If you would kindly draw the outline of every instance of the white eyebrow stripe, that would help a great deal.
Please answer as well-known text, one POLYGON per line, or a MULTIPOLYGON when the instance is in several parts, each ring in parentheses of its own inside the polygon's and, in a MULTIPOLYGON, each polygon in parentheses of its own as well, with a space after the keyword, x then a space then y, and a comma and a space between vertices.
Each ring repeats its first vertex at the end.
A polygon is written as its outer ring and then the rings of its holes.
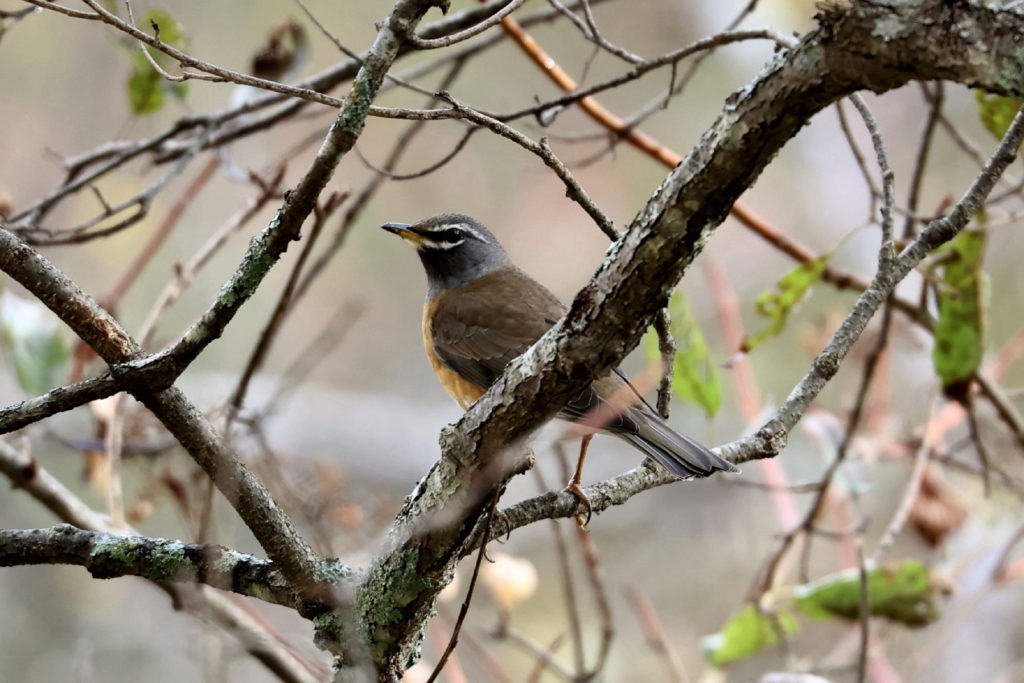
POLYGON ((465 239, 454 242, 441 242, 430 240, 426 244, 427 248, 433 249, 444 250, 451 249, 464 243, 465 239))
POLYGON ((491 242, 483 235, 473 227, 471 225, 464 223, 454 223, 452 224, 446 224, 440 229, 449 229, 451 228, 460 229, 471 234, 479 240, 485 243, 491 242))

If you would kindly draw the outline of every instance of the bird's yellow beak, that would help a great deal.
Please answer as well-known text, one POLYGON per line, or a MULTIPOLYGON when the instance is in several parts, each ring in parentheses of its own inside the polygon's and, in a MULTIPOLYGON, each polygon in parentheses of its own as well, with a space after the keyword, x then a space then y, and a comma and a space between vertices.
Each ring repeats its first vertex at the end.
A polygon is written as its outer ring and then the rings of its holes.
POLYGON ((411 242, 418 247, 422 245, 427 240, 424 236, 412 230, 410 224, 398 223, 387 223, 381 226, 383 229, 411 242))

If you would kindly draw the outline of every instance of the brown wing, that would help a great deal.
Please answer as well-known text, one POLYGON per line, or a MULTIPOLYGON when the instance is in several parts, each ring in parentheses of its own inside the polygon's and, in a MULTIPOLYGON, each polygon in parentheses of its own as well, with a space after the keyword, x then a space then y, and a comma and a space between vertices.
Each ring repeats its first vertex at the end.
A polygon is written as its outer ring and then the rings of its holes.
POLYGON ((507 266, 479 278, 468 285, 441 293, 430 304, 429 325, 436 355, 447 367, 472 384, 485 390, 501 374, 507 364, 526 350, 564 314, 565 307, 549 290, 513 266, 507 266))
MULTIPOLYGON (((428 348, 428 356, 465 381, 482 390, 488 388, 511 360, 523 353, 564 314, 565 308, 546 288, 514 267, 508 266, 476 280, 469 285, 442 293, 428 302, 424 318, 425 338, 433 341, 433 349, 428 348)), ((735 471, 735 467, 719 458, 702 446, 674 431, 658 417, 616 368, 604 377, 597 380, 566 405, 558 415, 564 419, 598 418, 596 426, 621 437, 679 477, 707 476, 717 470, 735 471), (614 396, 618 409, 608 410, 607 402, 614 396)), ((479 395, 452 386, 446 387, 464 408, 479 395)))

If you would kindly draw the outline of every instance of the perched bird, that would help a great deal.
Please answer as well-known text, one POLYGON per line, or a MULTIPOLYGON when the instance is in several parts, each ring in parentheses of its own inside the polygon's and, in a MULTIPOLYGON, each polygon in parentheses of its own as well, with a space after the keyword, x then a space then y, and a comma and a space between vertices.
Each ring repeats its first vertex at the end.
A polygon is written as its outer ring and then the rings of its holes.
MULTIPOLYGON (((463 409, 468 408, 501 374, 508 363, 527 349, 564 315, 566 308, 549 290, 512 264, 501 245, 486 227, 468 216, 448 213, 431 217, 414 224, 386 223, 382 228, 414 244, 427 276, 428 288, 422 323, 423 339, 427 357, 443 387, 463 409)), ((736 467, 668 426, 616 369, 593 383, 560 411, 558 417, 614 434, 656 460, 665 469, 680 478, 706 477, 717 471, 737 471, 736 467)), ((590 508, 580 488, 581 472, 590 435, 585 435, 575 475, 566 487, 590 508)))

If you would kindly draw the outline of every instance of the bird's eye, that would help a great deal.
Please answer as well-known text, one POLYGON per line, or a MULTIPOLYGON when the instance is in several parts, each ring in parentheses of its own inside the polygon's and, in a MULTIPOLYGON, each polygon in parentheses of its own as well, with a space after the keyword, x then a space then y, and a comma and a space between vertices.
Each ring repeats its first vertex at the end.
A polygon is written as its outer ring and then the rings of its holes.
POLYGON ((445 229, 432 233, 432 237, 436 242, 443 243, 455 243, 464 239, 465 235, 462 230, 455 228, 445 228, 445 229))

